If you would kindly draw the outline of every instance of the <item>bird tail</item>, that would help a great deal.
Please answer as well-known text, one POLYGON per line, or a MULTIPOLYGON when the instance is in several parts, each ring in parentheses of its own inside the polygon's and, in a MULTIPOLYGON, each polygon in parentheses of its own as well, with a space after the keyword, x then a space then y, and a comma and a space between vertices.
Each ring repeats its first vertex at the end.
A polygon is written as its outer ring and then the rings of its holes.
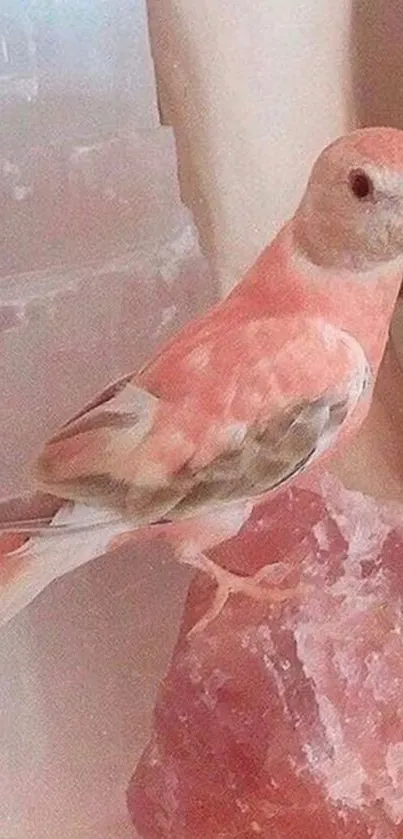
POLYGON ((33 601, 52 582, 75 568, 112 550, 125 540, 136 539, 133 523, 125 521, 109 511, 100 509, 95 510, 85 505, 67 503, 61 505, 52 518, 36 518, 0 523, 0 626, 5 624, 33 601))
POLYGON ((0 534, 0 624, 5 624, 30 602, 44 587, 39 579, 42 575, 32 573, 34 566, 32 554, 29 548, 29 537, 17 532, 0 534))

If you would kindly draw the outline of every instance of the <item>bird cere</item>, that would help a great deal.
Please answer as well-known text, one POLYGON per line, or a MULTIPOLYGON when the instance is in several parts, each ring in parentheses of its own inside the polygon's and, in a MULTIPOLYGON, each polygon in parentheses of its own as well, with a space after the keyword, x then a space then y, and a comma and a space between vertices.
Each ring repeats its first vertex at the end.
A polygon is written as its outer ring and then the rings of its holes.
MULTIPOLYGON (((373 128, 353 132, 328 146, 315 163, 304 196, 295 213, 227 298, 184 327, 140 372, 127 376, 106 390, 46 444, 33 470, 39 488, 70 503, 62 512, 64 540, 87 540, 86 561, 90 536, 77 535, 80 521, 115 516, 94 549, 94 557, 120 536, 155 523, 172 533, 179 560, 207 572, 217 580, 217 597, 198 629, 214 618, 231 592, 243 591, 254 597, 276 600, 280 595, 269 569, 258 578, 239 577, 218 567, 205 555, 210 547, 235 535, 247 519, 255 503, 289 483, 358 428, 368 411, 373 386, 387 341, 389 326, 401 282, 403 263, 403 132, 389 128, 373 128)), ((46 535, 53 525, 32 535, 21 547, 25 570, 38 551, 54 550, 46 535)), ((26 578, 18 574, 7 586, 24 587, 26 578)), ((13 603, 26 604, 28 595, 13 597, 13 603)))

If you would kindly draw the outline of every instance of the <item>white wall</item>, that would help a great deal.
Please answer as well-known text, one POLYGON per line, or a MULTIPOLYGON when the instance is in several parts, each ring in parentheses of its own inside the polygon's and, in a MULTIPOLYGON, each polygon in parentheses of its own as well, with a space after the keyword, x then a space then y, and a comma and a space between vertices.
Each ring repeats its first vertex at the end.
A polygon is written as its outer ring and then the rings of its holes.
POLYGON ((350 127, 352 120, 350 73, 350 32, 351 0, 306 0, 302 3, 295 0, 196 0, 148 0, 153 54, 156 62, 162 107, 166 120, 173 123, 180 152, 183 194, 193 209, 206 249, 211 253, 215 268, 225 289, 232 285, 294 208, 304 187, 311 163, 324 144, 350 127))

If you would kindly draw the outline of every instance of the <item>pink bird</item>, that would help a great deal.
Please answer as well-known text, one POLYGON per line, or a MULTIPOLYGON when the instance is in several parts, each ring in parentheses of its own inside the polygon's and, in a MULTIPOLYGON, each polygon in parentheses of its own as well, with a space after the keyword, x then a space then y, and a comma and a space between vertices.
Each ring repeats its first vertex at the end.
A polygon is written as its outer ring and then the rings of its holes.
POLYGON ((11 557, 18 557, 25 572, 6 582, 0 595, 0 612, 11 614, 47 583, 44 577, 55 575, 56 552, 62 571, 100 553, 121 539, 147 533, 143 527, 159 522, 163 533, 175 543, 179 560, 211 574, 218 584, 215 600, 197 627, 199 631, 218 614, 230 593, 241 592, 273 601, 292 595, 292 591, 278 586, 284 576, 281 564, 267 567, 256 577, 238 577, 213 563, 206 554, 210 547, 235 535, 246 521, 254 505, 295 478, 357 428, 367 414, 403 271, 403 132, 388 127, 356 131, 326 147, 315 164, 305 194, 295 214, 227 298, 181 330, 140 372, 125 377, 107 389, 47 443, 35 466, 35 479, 43 491, 75 503, 60 510, 52 526, 61 528, 63 542, 48 539, 52 527, 22 545, 11 557), (84 537, 81 531, 91 516, 95 527, 84 537))

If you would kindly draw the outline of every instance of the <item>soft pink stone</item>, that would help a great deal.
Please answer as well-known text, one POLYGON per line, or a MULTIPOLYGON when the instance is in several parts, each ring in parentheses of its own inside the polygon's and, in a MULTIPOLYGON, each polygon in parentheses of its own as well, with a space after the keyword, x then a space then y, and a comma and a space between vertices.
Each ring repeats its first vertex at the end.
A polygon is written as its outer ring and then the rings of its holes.
POLYGON ((248 574, 271 561, 287 562, 291 573, 284 583, 302 581, 308 588, 296 601, 268 608, 243 597, 234 597, 205 633, 186 639, 186 630, 197 620, 211 594, 210 582, 198 576, 191 589, 180 636, 169 672, 159 692, 151 741, 136 770, 128 790, 128 807, 137 830, 144 839, 263 839, 351 839, 403 837, 403 651, 401 598, 403 593, 403 511, 347 491, 329 477, 321 479, 320 495, 306 488, 292 488, 256 511, 239 538, 214 551, 215 561, 248 574))

